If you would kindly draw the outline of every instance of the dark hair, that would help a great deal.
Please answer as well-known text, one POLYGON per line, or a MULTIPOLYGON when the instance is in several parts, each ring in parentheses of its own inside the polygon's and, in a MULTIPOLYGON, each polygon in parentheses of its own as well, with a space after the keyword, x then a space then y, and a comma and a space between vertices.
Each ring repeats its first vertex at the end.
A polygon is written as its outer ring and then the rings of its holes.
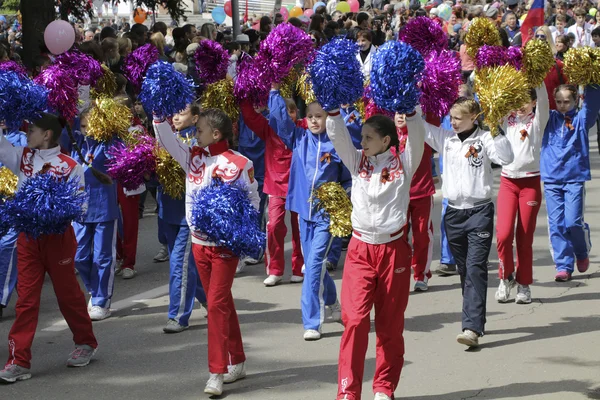
MULTIPOLYGON (((187 24, 182 27, 182 28, 184 32, 186 35, 192 33, 192 28, 194 28, 196 27, 192 24, 187 24)), ((207 38, 210 39, 212 40, 212 38, 207 38)))
POLYGON ((529 91, 529 95, 531 99, 531 101, 536 101, 537 99, 537 92, 535 88, 530 88, 529 91))
POLYGON ((147 39, 147 35, 148 29, 145 25, 137 23, 132 26, 130 30, 130 34, 132 35, 132 40, 136 41, 138 47, 143 45, 146 43, 147 39))
POLYGON ((415 17, 427 16, 427 11, 421 8, 417 10, 416 10, 414 14, 415 17))
POLYGON ((592 30, 591 35, 592 36, 600 36, 600 27, 598 28, 596 28, 592 30))
POLYGON ((94 41, 88 41, 80 44, 79 49, 80 51, 93 57, 97 61, 101 63, 105 61, 104 53, 101 46, 98 42, 94 41))
POLYGON ((578 90, 576 86, 571 84, 562 84, 558 86, 557 86, 554 91, 554 95, 556 98, 557 93, 564 90, 570 92, 571 96, 572 97, 574 101, 576 101, 578 97, 578 90))
POLYGON ((327 14, 327 10, 326 6, 320 6, 316 8, 315 14, 318 14, 324 16, 327 14))
POLYGON ((126 86, 128 82, 126 78, 120 73, 116 73, 115 75, 114 73, 116 85, 116 93, 120 93, 126 86))
POLYGON ((219 109, 211 108, 203 110, 198 114, 200 118, 205 118, 209 126, 214 130, 219 130, 222 135, 222 140, 230 141, 233 137, 233 125, 230 117, 223 111, 219 109))
POLYGON ((372 42, 372 35, 371 31, 367 30, 362 30, 357 33, 356 37, 357 41, 361 37, 370 42, 372 42))
POLYGON ((364 21, 368 21, 370 17, 368 13, 364 12, 359 12, 356 18, 357 25, 358 23, 359 27, 364 21))
POLYGON ((323 33, 319 31, 314 30, 310 30, 312 31, 309 31, 309 35, 315 36, 316 42, 315 44, 317 48, 319 48, 327 43, 327 40, 323 33))
POLYGON ((52 131, 52 135, 51 140, 52 144, 57 144, 60 138, 62 131, 64 127, 64 123, 60 120, 58 116, 48 113, 42 112, 40 118, 33 121, 33 125, 39 127, 45 131, 50 130, 52 131))
POLYGON ((162 22, 163 21, 158 21, 153 25, 152 30, 153 33, 161 32, 165 36, 167 36, 167 27, 166 23, 162 22))
POLYGON ((293 26, 297 28, 301 28, 302 26, 302 21, 298 18, 294 17, 290 17, 287 22, 291 24, 293 26))
POLYGON ((390 137, 390 147, 399 147, 399 140, 397 130, 394 121, 386 116, 382 115, 374 115, 367 119, 364 125, 372 128, 381 138, 390 137))
POLYGON ((195 102, 194 102, 190 104, 190 110, 191 114, 195 116, 199 116, 201 112, 201 108, 199 104, 195 102))
POLYGON ((321 25, 324 23, 324 19, 322 15, 318 14, 314 14, 311 19, 311 21, 309 27, 309 31, 313 31, 314 30, 318 31, 322 31, 321 25))
POLYGON ((235 42, 230 42, 225 45, 225 49, 227 50, 230 55, 235 51, 241 49, 241 47, 239 43, 235 42))
POLYGON ((101 30, 100 35, 100 41, 101 41, 106 38, 112 38, 117 39, 117 35, 115 30, 111 27, 105 27, 101 30))
POLYGON ((270 26, 272 22, 270 18, 271 17, 266 16, 262 16, 260 20, 259 27, 260 32, 270 33, 271 28, 270 26))

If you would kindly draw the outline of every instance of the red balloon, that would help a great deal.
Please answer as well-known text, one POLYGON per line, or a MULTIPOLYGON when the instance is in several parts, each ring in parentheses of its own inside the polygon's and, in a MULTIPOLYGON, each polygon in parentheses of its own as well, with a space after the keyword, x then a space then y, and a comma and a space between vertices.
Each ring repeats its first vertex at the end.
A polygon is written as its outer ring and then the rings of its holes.
POLYGON ((224 9, 227 16, 232 17, 232 8, 231 1, 226 1, 224 4, 224 9))

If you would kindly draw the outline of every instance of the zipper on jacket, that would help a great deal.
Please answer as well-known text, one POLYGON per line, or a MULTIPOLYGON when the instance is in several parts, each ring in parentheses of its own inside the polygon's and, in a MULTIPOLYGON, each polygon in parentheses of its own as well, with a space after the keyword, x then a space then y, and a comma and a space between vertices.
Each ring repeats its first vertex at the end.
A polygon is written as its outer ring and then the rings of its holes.
POLYGON ((315 172, 313 178, 311 187, 311 191, 309 197, 310 202, 309 207, 309 220, 312 219, 312 206, 313 208, 312 199, 312 194, 314 191, 314 187, 318 171, 319 165, 320 154, 321 142, 321 135, 323 134, 319 134, 318 141, 318 145, 316 157, 316 165, 315 172))

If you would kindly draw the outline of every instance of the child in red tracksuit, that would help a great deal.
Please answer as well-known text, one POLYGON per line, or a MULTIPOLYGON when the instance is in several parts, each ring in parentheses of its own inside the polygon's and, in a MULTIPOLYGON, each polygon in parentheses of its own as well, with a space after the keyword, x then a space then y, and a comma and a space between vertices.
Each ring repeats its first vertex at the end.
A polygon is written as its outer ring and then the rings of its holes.
MULTIPOLYGON (((77 244, 73 228, 69 226, 63 234, 43 235, 36 239, 20 233, 17 242, 18 299, 16 305, 16 317, 9 333, 9 356, 6 366, 0 373, 0 381, 11 383, 30 378, 31 348, 37 326, 41 294, 46 271, 51 279, 61 312, 72 332, 76 349, 67 361, 67 366, 72 367, 86 366, 90 361, 98 345, 93 332, 91 320, 88 314, 85 297, 76 278, 74 261, 77 244)), ((58 142, 63 128, 56 116, 44 113, 34 124, 27 135, 27 147, 15 147, 0 134, 0 161, 19 177, 19 186, 44 168, 54 175, 65 178, 76 177, 80 179, 81 191, 85 188, 83 167, 70 157, 62 153, 58 142)))
MULTIPOLYGON (((265 142, 265 175, 263 192, 269 196, 268 209, 266 264, 267 277, 263 282, 265 286, 270 287, 280 284, 285 269, 284 248, 284 243, 287 232, 287 228, 285 224, 285 206, 289 180, 292 152, 282 141, 265 117, 255 111, 252 104, 248 101, 243 101, 240 106, 245 125, 265 142)), ((291 283, 303 283, 302 267, 304 263, 301 247, 297 212, 291 212, 292 238, 293 251, 292 256, 292 272, 291 283)), ((270 95, 269 104, 270 113, 288 114, 296 111, 287 106, 285 101, 278 92, 272 91, 270 95)), ((277 118, 278 121, 285 118, 277 118)))
POLYGON ((399 380, 404 360, 404 343, 403 339, 404 317, 410 290, 410 272, 411 250, 406 237, 407 230, 410 183, 422 156, 425 132, 419 111, 407 116, 408 137, 404 152, 400 153, 398 147, 399 141, 394 121, 382 115, 375 115, 364 123, 362 131, 362 150, 356 149, 342 118, 338 112, 330 112, 327 122, 327 132, 339 156, 352 175, 352 224, 354 231, 348 249, 342 282, 342 317, 345 329, 341 340, 338 373, 338 399, 359 400, 361 395, 365 356, 367 350, 371 308, 375 305, 375 321, 377 340, 376 370, 373 385, 376 400, 391 400, 399 380), (396 147, 396 153, 392 152, 391 147, 396 147))
POLYGON ((191 147, 177 138, 168 122, 154 121, 154 127, 158 141, 182 167, 187 172, 186 189, 186 217, 192 233, 192 249, 197 268, 207 296, 208 308, 208 360, 210 377, 203 392, 212 395, 222 395, 223 383, 230 383, 245 377, 245 356, 239 324, 231 290, 239 258, 227 248, 217 246, 191 224, 192 197, 194 192, 211 184, 215 176, 227 182, 240 180, 247 184, 250 199, 255 208, 259 207, 258 183, 254 178, 253 163, 238 152, 229 149, 228 141, 233 137, 233 127, 231 119, 221 110, 207 109, 199 114, 196 137, 197 145, 191 147))
MULTIPOLYGON (((410 193, 410 199, 408 211, 408 217, 412 234, 412 245, 413 249, 412 262, 412 268, 415 282, 414 292, 428 291, 428 280, 432 276, 430 269, 432 259, 433 241, 434 236, 432 215, 434 203, 435 185, 433 181, 431 160, 432 154, 432 148, 425 143, 422 159, 412 179, 410 193)), ((400 139, 400 152, 404 151, 407 139, 407 129, 404 115, 396 113, 395 122, 400 139)))

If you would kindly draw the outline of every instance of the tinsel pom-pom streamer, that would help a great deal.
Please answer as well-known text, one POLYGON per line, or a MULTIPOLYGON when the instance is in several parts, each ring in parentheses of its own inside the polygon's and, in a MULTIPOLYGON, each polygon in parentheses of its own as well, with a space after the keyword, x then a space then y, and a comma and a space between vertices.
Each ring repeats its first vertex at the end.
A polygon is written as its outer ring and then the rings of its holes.
POLYGON ((490 19, 482 17, 479 17, 472 20, 465 38, 465 42, 467 49, 467 54, 473 58, 475 58, 480 47, 484 45, 499 46, 502 44, 498 29, 490 19))
POLYGON ((204 84, 212 84, 225 78, 229 63, 229 54, 219 43, 211 40, 202 40, 199 44, 195 52, 194 57, 197 73, 204 84))
POLYGON ((139 97, 145 109, 150 110, 160 118, 166 118, 180 112, 195 100, 195 93, 193 81, 189 80, 182 74, 176 71, 170 63, 163 61, 158 61, 151 66, 148 70, 142 85, 142 90, 139 97))
POLYGON ((304 100, 306 104, 309 104, 317 101, 312 86, 312 82, 310 81, 310 77, 306 71, 301 73, 296 85, 296 89, 300 97, 304 100))
POLYGON ((271 85, 274 81, 273 77, 266 61, 259 55, 253 59, 247 58, 238 66, 237 75, 234 87, 234 92, 235 98, 239 101, 248 100, 257 106, 263 106, 267 104, 271 85))
POLYGON ((114 145, 109 149, 108 153, 111 157, 107 162, 107 174, 116 180, 127 190, 135 190, 145 183, 144 177, 155 172, 156 166, 156 159, 154 154, 155 142, 154 138, 145 135, 143 138, 139 138, 137 145, 131 147, 119 142, 114 145))
POLYGON ((548 73, 556 63, 550 47, 547 41, 538 39, 533 39, 528 41, 523 50, 523 72, 524 72, 530 87, 535 88, 541 85, 548 73))
POLYGON ((43 86, 35 83, 29 78, 14 71, 0 71, 0 118, 10 130, 16 130, 21 126, 24 120, 32 120, 38 118, 41 112, 45 111, 48 105, 48 90, 43 86))
POLYGON ((418 17, 411 20, 405 25, 404 29, 400 31, 398 39, 410 45, 420 53, 425 58, 432 52, 438 52, 448 48, 448 39, 441 26, 433 20, 427 17, 418 17))
POLYGON ((416 84, 425 66, 424 60, 419 52, 406 43, 397 41, 389 41, 380 47, 373 59, 370 80, 373 98, 378 106, 386 110, 403 114, 412 112, 418 103, 421 92, 416 84))
POLYGON ((75 118, 78 113, 77 107, 78 101, 78 86, 76 81, 69 71, 58 65, 50 65, 41 72, 33 81, 44 86, 48 91, 48 106, 63 116, 66 120, 71 121, 75 118))
POLYGON ((156 165, 156 174, 160 183, 163 188, 163 192, 175 199, 181 199, 185 193, 185 178, 186 174, 178 162, 163 148, 157 146, 155 149, 156 165))
POLYGON ((514 46, 510 46, 507 51, 508 57, 508 63, 513 66, 518 70, 522 70, 523 56, 522 49, 519 47, 514 46))
POLYGON ((287 98, 292 98, 294 94, 297 83, 300 77, 300 73, 298 68, 292 68, 289 73, 281 82, 280 93, 282 97, 287 98))
POLYGON ((316 208, 323 209, 329 215, 330 221, 330 225, 329 230, 332 235, 336 237, 346 237, 352 234, 352 225, 351 220, 352 208, 352 204, 346 190, 337 182, 326 182, 319 186, 313 193, 316 208))
POLYGON ((105 97, 114 97, 117 87, 116 78, 113 72, 107 66, 103 64, 102 67, 103 74, 97 82, 93 89, 91 89, 90 93, 92 98, 105 97))
POLYGON ((8 233, 11 228, 10 221, 8 216, 6 213, 5 204, 7 200, 1 196, 0 197, 0 237, 2 237, 8 233))
POLYGON ((486 125, 491 129, 492 134, 496 134, 498 126, 504 117, 508 115, 511 111, 517 109, 530 100, 529 87, 524 75, 518 71, 513 66, 507 65, 502 66, 485 68, 477 71, 475 77, 475 90, 478 95, 483 113, 484 113, 486 125))
POLYGON ((11 71, 16 72, 20 75, 24 77, 27 77, 27 72, 24 66, 21 64, 11 60, 7 60, 9 61, 4 61, 0 62, 0 71, 11 71))
POLYGON ((84 205, 87 199, 85 191, 80 190, 81 184, 78 177, 67 179, 63 177, 57 177, 49 173, 44 173, 35 176, 25 181, 12 198, 5 203, 5 211, 11 225, 15 230, 36 238, 42 235, 51 234, 63 234, 72 221, 81 221, 84 215, 84 205))
POLYGON ((11 171, 7 167, 3 166, 0 169, 0 198, 4 198, 13 196, 17 188, 18 181, 18 177, 11 171))
POLYGON ((600 49, 585 47, 581 48, 572 48, 565 54, 563 71, 567 77, 569 83, 576 85, 581 85, 585 86, 591 84, 600 84, 600 49))
POLYGON ((235 181, 227 184, 216 177, 211 184, 193 193, 191 216, 191 221, 196 230, 206 235, 210 241, 227 248, 238 256, 251 255, 264 248, 266 239, 265 233, 261 231, 259 221, 259 212, 253 206, 248 197, 248 190, 243 182, 235 181))
POLYGON ((234 94, 234 83, 232 80, 225 78, 218 82, 207 85, 200 99, 200 103, 203 109, 215 108, 220 109, 223 111, 234 121, 238 120, 239 116, 239 109, 234 94))
POLYGON ((488 67, 492 67, 504 65, 508 64, 508 52, 506 48, 502 46, 496 46, 484 45, 479 48, 475 61, 477 69, 488 67))
POLYGON ((425 62, 425 69, 421 83, 421 90, 420 105, 425 113, 433 113, 440 117, 447 115, 452 105, 458 97, 459 88, 462 83, 461 72, 461 65, 460 60, 454 52, 445 49, 444 51, 431 53, 425 62))
POLYGON ((356 57, 358 50, 358 46, 350 40, 346 39, 335 39, 323 46, 318 52, 314 61, 309 67, 309 72, 313 90, 318 101, 325 110, 328 111, 338 108, 343 104, 352 104, 363 95, 364 88, 363 85, 364 78, 362 73, 360 64, 356 57))
POLYGON ((306 32, 288 23, 283 23, 274 28, 272 32, 261 42, 259 51, 260 57, 266 60, 272 75, 275 82, 281 82, 290 72, 295 65, 306 61, 312 59, 314 53, 314 49, 311 38, 306 32))
POLYGON ((126 79, 134 86, 135 90, 139 92, 145 75, 150 66, 159 60, 159 53, 157 48, 151 44, 145 44, 128 55, 124 60, 122 70, 126 79))
POLYGON ((59 65, 68 71, 74 78, 78 85, 86 85, 95 86, 97 81, 102 77, 103 73, 102 68, 100 63, 92 57, 78 50, 70 50, 57 56, 54 63, 55 65, 59 65))
POLYGON ((101 98, 96 100, 95 105, 92 109, 89 115, 88 124, 86 135, 98 141, 111 141, 115 136, 123 136, 127 134, 132 120, 132 114, 129 108, 116 102, 111 98, 101 98))

